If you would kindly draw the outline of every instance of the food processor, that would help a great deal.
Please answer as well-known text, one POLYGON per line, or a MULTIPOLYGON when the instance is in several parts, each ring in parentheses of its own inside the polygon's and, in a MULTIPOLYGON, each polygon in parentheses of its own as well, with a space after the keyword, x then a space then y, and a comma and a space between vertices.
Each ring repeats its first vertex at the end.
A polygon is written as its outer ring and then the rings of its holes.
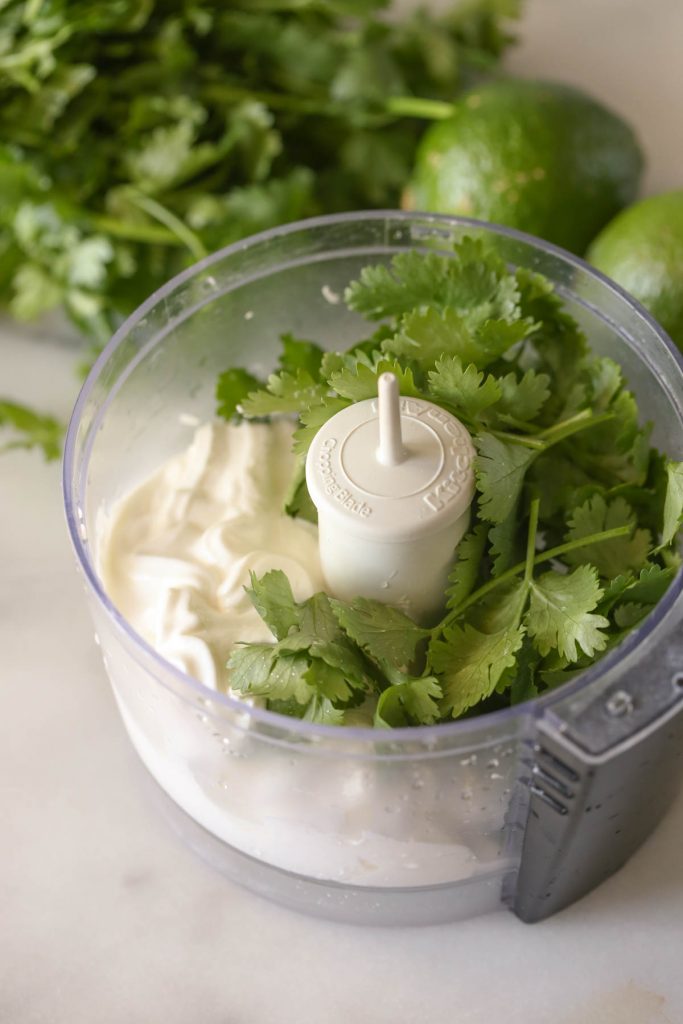
POLYGON ((163 811, 186 842, 229 878, 291 908, 344 921, 388 925, 444 922, 507 907, 527 923, 543 919, 581 897, 622 865, 661 819, 677 790, 683 751, 683 578, 680 571, 653 612, 615 649, 565 685, 521 705, 440 725, 386 730, 322 725, 278 715, 205 687, 162 658, 124 619, 106 593, 98 571, 98 546, 118 501, 170 457, 186 448, 195 427, 213 416, 216 378, 226 368, 239 365, 262 377, 273 369, 281 333, 288 332, 338 350, 367 335, 367 322, 344 306, 343 291, 366 264, 386 261, 405 248, 448 253, 463 236, 482 238, 511 265, 546 274, 588 337, 592 350, 617 360, 645 418, 653 422, 652 442, 674 459, 683 459, 683 363, 677 350, 645 311, 623 291, 571 254, 521 233, 467 219, 413 213, 365 212, 324 217, 280 227, 227 247, 182 273, 149 298, 119 329, 92 369, 76 404, 65 445, 64 486, 67 520, 105 665, 128 736, 151 777, 163 811))

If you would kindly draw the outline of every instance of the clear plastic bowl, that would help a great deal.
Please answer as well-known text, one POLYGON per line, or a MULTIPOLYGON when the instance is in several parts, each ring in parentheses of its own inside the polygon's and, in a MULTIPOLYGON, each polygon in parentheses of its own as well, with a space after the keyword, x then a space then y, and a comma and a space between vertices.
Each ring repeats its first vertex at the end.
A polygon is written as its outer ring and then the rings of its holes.
POLYGON ((652 615, 621 647, 574 682, 540 700, 485 716, 433 727, 384 731, 315 725, 254 708, 206 688, 165 661, 135 631, 111 603, 97 573, 97 524, 121 498, 170 456, 186 448, 192 435, 187 417, 212 418, 216 375, 230 365, 243 365, 260 374, 272 369, 282 331, 317 340, 330 348, 344 347, 367 333, 367 324, 338 301, 345 287, 368 262, 384 261, 403 248, 447 248, 465 234, 491 240, 510 263, 547 274, 587 332, 594 350, 618 360, 645 416, 655 421, 653 440, 675 458, 683 457, 683 373, 677 352, 643 310, 612 284, 570 254, 518 233, 468 220, 427 215, 378 212, 325 217, 273 230, 217 252, 168 283, 128 319, 105 349, 83 387, 67 434, 64 473, 67 518, 104 660, 125 726, 139 756, 166 796, 165 806, 184 839, 232 879, 291 907, 344 920, 418 923, 444 921, 495 909, 514 886, 529 805, 528 756, 536 719, 569 694, 586 701, 618 675, 625 661, 642 658, 681 618, 681 575, 652 615))

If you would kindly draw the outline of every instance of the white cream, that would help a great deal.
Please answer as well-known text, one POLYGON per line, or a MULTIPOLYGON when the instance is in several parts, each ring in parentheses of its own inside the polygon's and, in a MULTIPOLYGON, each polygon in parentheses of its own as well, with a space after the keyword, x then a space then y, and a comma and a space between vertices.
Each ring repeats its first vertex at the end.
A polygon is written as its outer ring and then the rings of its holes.
POLYGON ((168 462, 117 506, 105 536, 99 538, 99 569, 108 593, 129 622, 163 657, 210 688, 228 690, 226 663, 236 641, 270 641, 274 639, 244 591, 251 570, 259 575, 273 568, 285 571, 298 601, 323 588, 318 555, 317 530, 308 522, 287 516, 282 509, 294 466, 291 450, 292 424, 281 421, 271 425, 210 423, 199 428, 189 449, 168 462))
MULTIPOLYGON (((387 763, 352 751, 338 754, 321 746, 271 740, 251 724, 251 715, 224 717, 208 698, 198 705, 177 696, 159 674, 160 687, 126 644, 103 644, 106 664, 130 738, 150 772, 176 803, 205 828, 230 845, 272 865, 307 876, 358 885, 409 886, 454 882, 501 867, 498 839, 508 801, 508 773, 473 766, 477 758, 458 760, 450 756, 387 763), (483 770, 487 775, 487 807, 476 806, 471 798, 483 770)), ((200 427, 188 449, 165 464, 99 520, 96 539, 100 572, 108 593, 128 621, 166 659, 212 689, 230 690, 225 664, 235 641, 268 641, 272 638, 244 591, 250 571, 285 570, 300 601, 322 587, 315 526, 284 515, 283 503, 294 465, 290 423, 272 424, 210 424, 200 427)), ((359 723, 359 709, 348 716, 359 723)))

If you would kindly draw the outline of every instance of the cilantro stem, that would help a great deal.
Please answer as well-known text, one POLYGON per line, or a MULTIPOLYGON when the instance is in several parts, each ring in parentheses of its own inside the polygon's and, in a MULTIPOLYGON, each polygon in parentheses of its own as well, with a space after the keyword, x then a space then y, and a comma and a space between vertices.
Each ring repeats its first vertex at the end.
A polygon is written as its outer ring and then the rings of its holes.
POLYGON ((199 260, 207 256, 207 251, 197 235, 179 218, 160 203, 135 189, 131 188, 126 190, 127 195, 133 203, 150 216, 164 225, 187 247, 195 259, 199 260))
MULTIPOLYGON (((315 115, 348 118, 348 110, 344 104, 332 101, 325 95, 312 98, 265 91, 257 91, 221 82, 213 82, 204 86, 203 97, 216 103, 257 101, 273 109, 305 115, 315 115)), ((387 99, 383 105, 384 113, 396 118, 407 117, 429 120, 442 120, 450 118, 454 111, 454 105, 448 102, 413 96, 395 96, 387 99)), ((381 113, 382 108, 381 104, 376 113, 381 113)))
POLYGON ((583 430, 596 426, 614 419, 616 414, 610 412, 594 415, 590 409, 586 409, 565 420, 558 423, 536 435, 538 439, 545 441, 547 446, 557 443, 583 430))
POLYGON ((531 448, 540 452, 546 451, 550 447, 571 436, 584 430, 592 428, 615 418, 614 414, 609 412, 593 415, 590 409, 586 409, 559 423, 533 436, 526 436, 503 431, 491 430, 490 433, 498 439, 531 448))
POLYGON ((142 223, 135 223, 123 220, 119 221, 112 217, 88 214, 88 222, 94 229, 125 240, 154 244, 179 246, 185 244, 175 233, 165 228, 142 223))
POLYGON ((223 82, 213 82, 203 87, 203 98, 219 103, 230 102, 258 102, 273 109, 305 115, 347 116, 347 112, 342 105, 333 103, 325 96, 311 99, 288 94, 254 90, 233 85, 223 82))
POLYGON ((536 437, 520 435, 508 432, 495 430, 491 430, 490 433, 497 438, 504 441, 508 441, 540 451, 544 451, 548 445, 542 440, 540 440, 536 437))
POLYGON ((411 96, 398 96, 389 98, 384 107, 388 113, 400 117, 413 117, 431 120, 445 120, 452 116, 454 111, 453 104, 443 101, 411 96))
MULTIPOLYGON (((527 551, 527 559, 519 563, 497 577, 490 579, 469 596, 458 606, 450 611, 439 624, 432 629, 432 637, 438 636, 448 625, 460 616, 463 612, 499 586, 510 581, 524 571, 527 582, 531 577, 526 575, 529 556, 527 551)), ((628 535, 632 532, 633 526, 625 525, 575 539, 542 552, 531 560, 531 569, 578 548, 607 541, 628 535)))

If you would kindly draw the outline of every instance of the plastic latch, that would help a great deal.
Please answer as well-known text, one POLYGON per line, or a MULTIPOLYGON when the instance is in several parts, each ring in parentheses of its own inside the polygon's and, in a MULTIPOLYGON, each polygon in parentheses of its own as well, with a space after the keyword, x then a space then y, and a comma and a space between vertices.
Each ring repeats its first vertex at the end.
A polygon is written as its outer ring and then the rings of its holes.
POLYGON ((527 762, 528 809, 519 872, 506 888, 504 899, 523 921, 539 921, 580 898, 622 866, 658 823, 680 787, 683 758, 683 652, 676 627, 665 642, 653 646, 603 687, 588 687, 559 700, 538 719, 527 762))

